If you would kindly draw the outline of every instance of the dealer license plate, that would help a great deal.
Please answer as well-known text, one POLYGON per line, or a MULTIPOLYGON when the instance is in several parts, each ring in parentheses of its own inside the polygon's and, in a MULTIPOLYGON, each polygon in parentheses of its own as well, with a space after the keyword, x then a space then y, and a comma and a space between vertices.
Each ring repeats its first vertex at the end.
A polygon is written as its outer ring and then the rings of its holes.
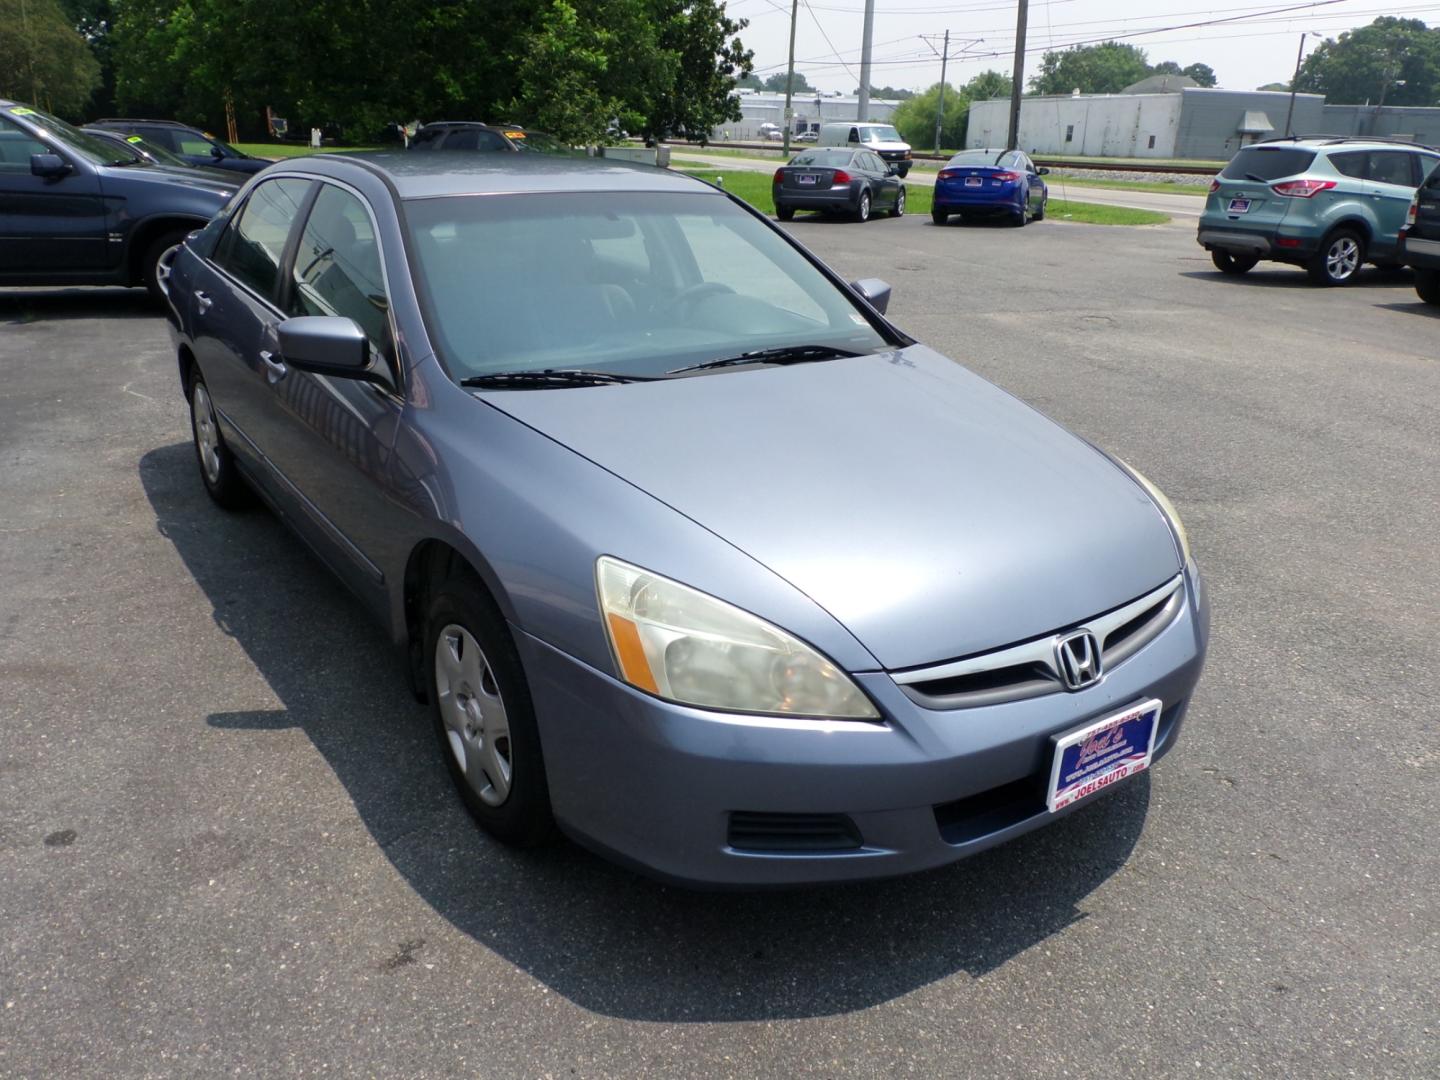
POLYGON ((1147 769, 1151 763, 1162 703, 1157 699, 1152 699, 1125 711, 1105 718, 1055 738, 1052 770, 1048 789, 1047 806, 1052 813, 1094 794, 1113 784, 1147 769))
POLYGON ((983 178, 979 177, 969 177, 965 179, 965 186, 970 187, 979 187, 983 185, 983 178))
POLYGON ((1242 214, 1247 213, 1251 205, 1251 200, 1246 198, 1236 198, 1229 200, 1228 213, 1242 214))
POLYGON ((818 180, 816 174, 797 174, 796 179, 798 184, 803 185, 814 186, 818 180))

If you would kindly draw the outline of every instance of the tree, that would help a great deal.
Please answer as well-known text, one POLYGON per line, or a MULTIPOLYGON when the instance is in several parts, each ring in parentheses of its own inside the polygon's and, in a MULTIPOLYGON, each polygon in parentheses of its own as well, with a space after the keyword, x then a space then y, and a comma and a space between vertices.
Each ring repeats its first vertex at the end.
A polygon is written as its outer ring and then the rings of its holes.
POLYGON ((115 110, 114 90, 115 86, 112 29, 114 12, 111 0, 59 0, 60 6, 73 28, 86 41, 99 65, 100 83, 92 98, 86 111, 87 118, 112 114, 115 110))
MULTIPOLYGON (((901 103, 892 114, 891 121, 907 142, 914 147, 930 148, 934 146, 936 120, 940 102, 940 84, 936 83, 926 90, 901 103)), ((944 114, 941 135, 941 146, 951 148, 963 147, 970 100, 953 85, 947 85, 945 93, 944 114)))
POLYGON ((56 0, 0 0, 0 96, 26 102, 61 115, 79 117, 100 82, 100 67, 85 41, 74 29, 56 0))
POLYGON ((1288 92, 1290 88, 1289 82, 1271 82, 1256 88, 1258 92, 1288 92))
MULTIPOLYGON (((786 90, 787 74, 784 70, 772 74, 764 79, 762 85, 764 90, 783 94, 786 90)), ((813 95, 816 89, 808 81, 803 73, 797 70, 794 74, 793 87, 793 94, 808 93, 813 95)))
MULTIPOLYGON (((910 89, 896 88, 889 86, 877 87, 872 85, 870 89, 870 95, 872 99, 887 100, 907 100, 916 96, 916 92, 910 89)), ((857 87, 854 93, 858 96, 861 88, 857 87)))
POLYGON ((1150 75, 1175 75, 1177 76, 1185 74, 1185 70, 1176 62, 1167 60, 1151 66, 1150 71, 1150 75))
POLYGON ((1012 97, 1013 80, 1010 75, 992 70, 988 70, 975 76, 962 87, 961 93, 971 101, 981 101, 1012 97))
POLYGON ((1181 73, 1193 79, 1199 86, 1208 88, 1216 86, 1217 78, 1213 68, 1203 63, 1196 62, 1185 67, 1181 73))
POLYGON ((1296 84, 1297 91, 1324 94, 1329 102, 1341 104, 1384 103, 1394 105, 1434 105, 1440 89, 1440 30, 1431 30, 1420 20, 1382 16, 1366 27, 1339 35, 1339 39, 1326 39, 1303 63, 1296 84))
POLYGON ((1068 94, 1077 89, 1082 93, 1118 93, 1128 86, 1146 77, 1150 71, 1144 50, 1129 44, 1111 41, 1089 46, 1078 46, 1064 51, 1048 51, 1043 54, 1039 71, 1029 82, 1034 93, 1046 95, 1068 94))

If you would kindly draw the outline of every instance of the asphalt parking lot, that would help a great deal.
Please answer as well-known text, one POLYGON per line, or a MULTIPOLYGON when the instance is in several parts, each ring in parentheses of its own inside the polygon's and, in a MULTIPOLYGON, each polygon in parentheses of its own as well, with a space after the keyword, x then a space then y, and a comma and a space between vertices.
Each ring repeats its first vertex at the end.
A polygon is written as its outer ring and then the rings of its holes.
POLYGON ((797 220, 792 230, 846 276, 889 279, 897 323, 1141 468, 1177 503, 1213 592, 1212 655, 1177 750, 1155 769, 1051 828, 937 873, 865 886, 753 895, 690 893, 640 879, 567 845, 522 855, 498 847, 469 823, 388 644, 339 585, 264 510, 224 516, 202 494, 163 322, 138 290, 0 291, 0 1076, 512 1076, 1423 1077, 1440 1075, 1440 749, 1440 317, 1417 300, 1406 277, 1368 269, 1351 289, 1320 291, 1286 267, 1222 279, 1184 225, 1134 230, 1044 222, 1022 229, 932 224, 916 216, 855 226, 797 220))

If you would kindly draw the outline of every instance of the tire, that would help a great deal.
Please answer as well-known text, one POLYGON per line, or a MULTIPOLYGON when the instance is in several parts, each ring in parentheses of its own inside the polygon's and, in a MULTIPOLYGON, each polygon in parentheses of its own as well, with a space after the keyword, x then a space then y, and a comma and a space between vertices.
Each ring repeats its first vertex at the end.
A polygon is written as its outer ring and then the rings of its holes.
POLYGON ((872 201, 870 192, 866 190, 861 193, 859 202, 856 209, 853 214, 854 221, 858 223, 864 223, 868 221, 871 213, 872 201))
POLYGON ((1313 283, 1324 286, 1341 286, 1350 284, 1355 280, 1365 260, 1365 246, 1363 237, 1353 229, 1339 228, 1328 234, 1322 242, 1317 252, 1306 264, 1306 269, 1313 283))
POLYGON ((777 219, 783 222, 793 221, 795 214, 795 208, 788 206, 776 206, 776 215, 777 219))
POLYGON ((1414 268, 1414 285, 1417 296, 1425 303, 1436 306, 1440 306, 1440 271, 1433 269, 1414 268))
POLYGON ((166 232, 147 246, 141 257, 141 282, 154 300, 163 302, 165 298, 160 286, 159 260, 171 248, 183 241, 188 234, 189 230, 166 232))
POLYGON ((905 213, 906 193, 903 185, 897 194, 895 206, 889 212, 890 216, 896 218, 902 217, 905 213))
POLYGON ((1032 220, 1037 222, 1045 220, 1046 211, 1048 202, 1048 192, 1042 199, 1041 203, 1032 220))
POLYGON ((1022 228, 1029 222, 1028 205, 1028 199, 1022 202, 1018 213, 1010 214, 1010 221, 1014 228, 1022 228))
POLYGON ((933 224, 938 225, 946 225, 949 215, 942 210, 932 209, 931 214, 933 224))
POLYGON ((1246 274, 1258 264, 1259 258, 1253 255, 1236 255, 1228 251, 1216 248, 1211 251, 1212 262, 1216 269, 1227 275, 1238 276, 1246 274))
POLYGON ((449 578, 429 598, 425 620, 425 661, 433 726, 451 779, 471 816, 490 834, 506 844, 529 848, 552 839, 556 831, 550 805, 547 776, 529 689, 514 641, 494 601, 473 576, 466 574, 449 578))
POLYGON ((227 510, 241 510, 250 503, 251 493, 239 473, 232 454, 225 444, 208 390, 198 368, 192 368, 189 391, 191 414, 192 441, 202 482, 209 497, 218 505, 227 510))

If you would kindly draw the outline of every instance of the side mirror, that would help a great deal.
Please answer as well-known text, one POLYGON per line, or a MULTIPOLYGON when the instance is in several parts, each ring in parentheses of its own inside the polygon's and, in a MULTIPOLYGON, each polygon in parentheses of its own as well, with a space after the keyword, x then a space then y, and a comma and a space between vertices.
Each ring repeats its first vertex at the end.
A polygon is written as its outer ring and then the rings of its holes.
POLYGON ((1050 174, 1050 169, 1047 167, 1039 167, 1036 169, 1037 175, 1044 176, 1050 174))
POLYGON ((72 171, 72 166, 59 155, 50 153, 32 154, 30 160, 30 171, 34 176, 50 179, 57 179, 66 175, 72 171))
POLYGON ((886 175, 890 176, 899 175, 899 167, 892 164, 886 165, 886 175))
POLYGON ((215 160, 223 159, 225 155, 224 151, 217 145, 212 144, 210 150, 210 156, 215 160))
POLYGON ((277 329, 280 356, 285 363, 299 370, 338 377, 389 383, 373 365, 369 340, 357 324, 350 318, 334 316, 298 316, 279 322, 277 329))
POLYGON ((891 294, 891 286, 883 280, 870 278, 853 281, 849 286, 864 299, 877 311, 883 315, 886 311, 891 294))

